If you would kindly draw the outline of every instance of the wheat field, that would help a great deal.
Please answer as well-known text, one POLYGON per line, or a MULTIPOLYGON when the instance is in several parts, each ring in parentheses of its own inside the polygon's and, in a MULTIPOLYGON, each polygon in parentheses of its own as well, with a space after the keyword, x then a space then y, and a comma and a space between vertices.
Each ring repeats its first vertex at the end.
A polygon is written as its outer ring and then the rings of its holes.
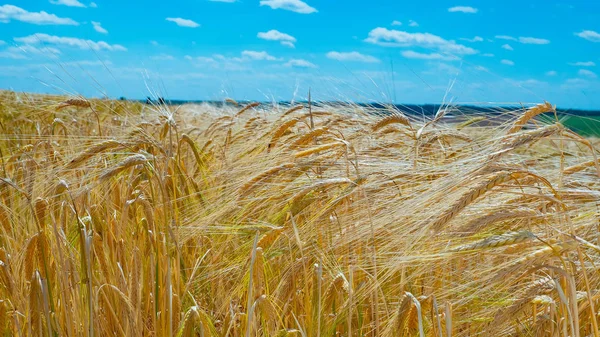
POLYGON ((512 110, 498 109, 495 114, 469 113, 448 105, 431 117, 409 114, 392 107, 384 110, 350 104, 328 105, 239 104, 231 99, 220 105, 146 105, 135 102, 1 92, 0 97, 0 332, 5 336, 562 336, 600 336, 597 323, 600 298, 600 209, 600 166, 597 140, 579 136, 560 124, 561 117, 549 103, 512 110))

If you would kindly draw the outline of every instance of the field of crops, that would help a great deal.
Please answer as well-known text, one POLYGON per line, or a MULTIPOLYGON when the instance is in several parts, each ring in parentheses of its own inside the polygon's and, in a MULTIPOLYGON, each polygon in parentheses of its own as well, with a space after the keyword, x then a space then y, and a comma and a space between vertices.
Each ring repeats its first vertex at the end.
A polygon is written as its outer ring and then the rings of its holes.
POLYGON ((385 111, 350 105, 341 106, 238 104, 230 99, 222 108, 213 105, 155 106, 134 102, 33 95, 2 91, 0 99, 0 336, 477 336, 600 336, 597 320, 600 301, 600 166, 597 139, 582 137, 557 121, 565 121, 550 104, 501 112, 502 123, 486 123, 486 114, 461 115, 456 109, 442 109, 430 119, 417 118, 391 107, 385 111))
POLYGON ((585 136, 596 137, 600 137, 600 116, 596 115, 590 116, 581 116, 571 115, 566 117, 564 121, 564 125, 580 134, 585 136))

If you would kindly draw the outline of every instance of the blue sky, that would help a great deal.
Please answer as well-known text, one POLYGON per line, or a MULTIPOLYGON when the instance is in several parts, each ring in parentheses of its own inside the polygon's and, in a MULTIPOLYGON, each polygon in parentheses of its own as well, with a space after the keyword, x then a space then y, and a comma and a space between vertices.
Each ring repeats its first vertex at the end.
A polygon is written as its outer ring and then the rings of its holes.
POLYGON ((236 0, 150 0, 144 1, 90 0, 13 0, 0 3, 0 88, 23 91, 80 94, 92 96, 143 98, 152 94, 174 99, 201 99, 278 100, 305 99, 309 87, 316 99, 408 103, 441 103, 444 99, 460 103, 534 103, 546 100, 561 107, 600 109, 600 20, 600 1, 551 2, 547 1, 430 1, 236 0))

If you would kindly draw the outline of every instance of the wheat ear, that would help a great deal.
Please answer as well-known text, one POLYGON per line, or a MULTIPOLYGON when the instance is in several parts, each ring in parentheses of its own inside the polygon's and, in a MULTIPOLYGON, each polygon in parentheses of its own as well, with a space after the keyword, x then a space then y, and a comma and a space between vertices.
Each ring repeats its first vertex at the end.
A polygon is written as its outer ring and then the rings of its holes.
POLYGON ((108 169, 104 171, 100 174, 100 180, 105 180, 109 179, 114 176, 126 169, 130 167, 147 163, 147 158, 142 154, 137 154, 129 156, 120 162, 115 166, 108 169))
POLYGON ((75 98, 76 99, 70 99, 62 102, 56 107, 56 111, 58 111, 64 108, 69 106, 73 106, 85 108, 89 108, 91 107, 91 103, 87 100, 83 99, 79 99, 75 98))
POLYGON ((334 278, 330 284, 327 288, 324 294, 324 306, 326 309, 331 308, 337 295, 343 292, 344 294, 348 295, 349 291, 349 284, 344 274, 340 272, 334 278))
POLYGON ((231 98, 225 98, 225 103, 229 103, 235 105, 233 106, 237 106, 240 104, 237 101, 231 98))
POLYGON ((491 175, 491 176, 475 186, 457 200, 457 201, 444 211, 432 222, 431 227, 434 231, 439 231, 443 225, 450 221, 453 218, 462 210, 478 198, 496 186, 501 184, 522 174, 520 173, 513 173, 505 171, 501 171, 491 175))
POLYGON ((587 168, 600 164, 600 160, 593 160, 589 161, 572 166, 568 167, 562 172, 567 175, 576 173, 586 169, 587 168))
POLYGON ((512 134, 521 130, 524 125, 530 120, 536 116, 543 113, 550 112, 555 112, 557 107, 553 107, 550 103, 546 102, 544 104, 540 104, 527 110, 523 115, 516 120, 512 127, 508 130, 507 134, 512 134))
POLYGON ((481 241, 476 242, 459 246, 450 250, 450 252, 454 252, 474 250, 480 250, 490 248, 494 248, 511 245, 529 240, 535 238, 535 235, 528 231, 520 231, 516 232, 509 232, 498 235, 494 235, 487 238, 481 241))
POLYGON ((396 123, 411 127, 411 124, 409 118, 404 115, 399 113, 395 113, 391 115, 384 118, 379 121, 372 127, 372 131, 376 131, 388 125, 396 123))
POLYGON ((334 142, 332 143, 328 143, 302 151, 295 153, 294 156, 296 158, 300 158, 327 151, 334 148, 342 146, 345 146, 346 144, 342 142, 334 142))
POLYGON ((325 127, 321 127, 315 129, 304 135, 299 138, 289 146, 291 150, 292 149, 295 149, 302 146, 307 144, 312 140, 319 136, 328 132, 329 128, 325 127))
POLYGON ((456 129, 460 131, 462 129, 473 124, 486 120, 486 117, 480 116, 471 118, 468 120, 457 125, 456 129))
POLYGON ((238 117, 246 111, 252 108, 257 107, 261 104, 257 102, 253 102, 253 103, 248 104, 244 107, 238 112, 236 113, 236 117, 238 117))
POLYGON ((305 107, 302 105, 298 105, 293 107, 292 107, 285 111, 282 115, 282 117, 286 116, 290 114, 303 108, 305 107))
POLYGON ((508 139, 503 140, 497 150, 488 157, 488 163, 499 158, 505 154, 518 147, 558 133, 564 131, 564 126, 558 123, 550 125, 534 130, 511 135, 508 139))
POLYGON ((190 147, 191 148, 197 163, 198 167, 202 168, 203 167, 205 162, 203 156, 201 156, 200 152, 196 144, 187 134, 183 134, 180 141, 180 145, 183 142, 187 143, 190 147))
POLYGON ((313 191, 317 189, 322 189, 327 187, 341 185, 346 184, 350 184, 353 182, 347 178, 332 178, 330 179, 325 179, 312 184, 304 188, 291 197, 290 203, 293 205, 297 203, 301 200, 308 194, 313 191))
POLYGON ((499 210, 501 211, 496 210, 489 213, 480 217, 474 219, 470 221, 458 231, 465 235, 469 235, 477 232, 484 227, 497 222, 502 221, 524 218, 531 218, 536 216, 539 214, 535 210, 527 208, 516 208, 518 209, 499 210))
POLYGON ((259 240, 257 244, 258 247, 260 247, 265 250, 267 249, 278 239, 284 228, 282 227, 276 227, 271 230, 262 236, 259 240))
POLYGON ((121 143, 115 140, 107 140, 102 142, 95 144, 90 147, 86 148, 86 150, 82 152, 72 159, 66 166, 67 169, 72 169, 77 167, 93 156, 108 150, 118 147, 122 145, 121 143))
POLYGON ((274 147, 277 142, 285 133, 288 129, 296 125, 300 120, 301 119, 295 118, 287 121, 280 125, 274 132, 270 142, 269 141, 268 147, 269 149, 273 147, 274 147))
POLYGON ((240 198, 250 193, 255 187, 259 182, 263 182, 268 180, 269 178, 278 174, 282 171, 291 169, 295 167, 295 163, 284 163, 284 164, 277 166, 271 168, 253 177, 244 184, 239 190, 240 198))

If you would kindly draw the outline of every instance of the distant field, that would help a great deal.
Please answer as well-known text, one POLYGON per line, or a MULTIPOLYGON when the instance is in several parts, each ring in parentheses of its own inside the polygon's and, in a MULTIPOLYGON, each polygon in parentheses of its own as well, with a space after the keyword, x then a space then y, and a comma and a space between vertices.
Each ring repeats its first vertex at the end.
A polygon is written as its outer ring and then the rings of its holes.
MULTIPOLYGON (((578 110, 571 110, 558 112, 561 117, 561 122, 566 126, 584 136, 589 136, 600 137, 600 111, 578 110)), ((520 106, 495 107, 465 106, 458 108, 465 113, 466 117, 474 115, 477 116, 482 115, 498 117, 507 117, 500 111, 512 111, 523 108, 520 106)), ((442 106, 438 104, 429 104, 419 105, 404 104, 393 106, 409 115, 418 116, 433 116, 442 106)), ((201 101, 195 101, 175 100, 167 103, 175 105, 194 104, 199 104, 208 103, 217 106, 223 106, 223 102, 217 101, 211 101, 207 102, 201 101)), ((359 104, 358 107, 371 108, 384 111, 392 105, 388 104, 370 103, 372 104, 359 104)), ((290 103, 288 102, 281 102, 282 106, 290 103)), ((541 120, 549 120, 547 116, 541 120)), ((307 104, 307 102, 298 102, 302 104, 307 104)), ((319 103, 327 105, 329 103, 319 103)))
POLYGON ((589 136, 600 137, 600 116, 575 116, 571 115, 563 120, 563 124, 573 130, 580 134, 585 136, 589 136))
MULTIPOLYGON (((552 106, 545 104, 520 110, 472 111, 456 109, 441 112, 436 116, 406 115, 392 107, 377 108, 353 105, 291 106, 229 102, 225 104, 148 105, 137 102, 20 94, 0 90, 0 336, 414 336, 600 336, 597 319, 600 308, 600 239, 599 235, 600 169, 597 144, 553 121, 552 106)), ((585 135, 597 134, 597 118, 571 117, 563 123, 585 135)))

